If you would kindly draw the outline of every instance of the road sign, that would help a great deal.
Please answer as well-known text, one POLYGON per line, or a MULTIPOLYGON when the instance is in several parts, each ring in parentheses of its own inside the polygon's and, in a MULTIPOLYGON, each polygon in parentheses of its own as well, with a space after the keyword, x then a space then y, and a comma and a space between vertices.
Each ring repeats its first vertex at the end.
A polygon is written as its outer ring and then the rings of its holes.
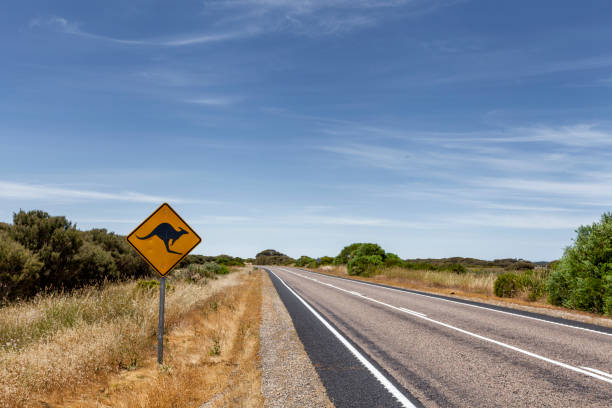
POLYGON ((157 360, 159 364, 163 363, 164 306, 165 302, 165 275, 201 242, 201 238, 186 223, 168 204, 164 203, 134 230, 126 238, 129 244, 161 275, 160 282, 160 296, 159 307, 157 360))
POLYGON ((201 239, 197 234, 168 204, 164 203, 156 210, 131 233, 126 238, 129 244, 163 277, 200 243, 201 239))

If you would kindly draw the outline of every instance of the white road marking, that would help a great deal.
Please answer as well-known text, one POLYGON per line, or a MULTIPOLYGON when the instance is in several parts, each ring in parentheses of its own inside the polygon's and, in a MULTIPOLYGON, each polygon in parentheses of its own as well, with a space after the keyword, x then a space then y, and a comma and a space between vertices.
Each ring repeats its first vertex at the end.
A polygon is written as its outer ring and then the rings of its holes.
MULTIPOLYGON (((529 351, 521 349, 517 347, 462 329, 455 326, 426 317, 425 315, 413 313, 408 313, 414 316, 442 326, 462 333, 500 346, 529 356, 569 370, 577 372, 606 382, 612 384, 612 376, 608 378, 604 375, 593 372, 545 357, 529 351)), ((362 299, 386 306, 387 307, 404 312, 408 309, 400 308, 371 298, 361 297, 362 299)), ((312 280, 313 279, 283 268, 278 268, 280 269, 304 279, 312 280)), ((353 293, 345 289, 330 285, 336 289, 348 293, 353 293)))
POLYGON ((587 367, 580 367, 582 368, 596 373, 607 377, 612 379, 612 374, 610 374, 606 372, 596 369, 587 367))
POLYGON ((352 294, 358 296, 364 296, 358 292, 352 291, 348 291, 352 294))
MULTIPOLYGON (((535 320, 551 324, 590 332, 610 336, 612 336, 612 333, 608 333, 592 329, 585 328, 568 324, 560 323, 534 317, 511 312, 494 309, 488 307, 470 304, 449 299, 445 299, 425 294, 410 292, 404 290, 381 286, 352 279, 341 278, 329 275, 325 275, 328 277, 334 279, 346 281, 358 284, 366 285, 372 287, 394 291, 412 295, 425 297, 433 299, 481 309, 527 319, 535 320)), ((310 272, 304 270, 301 271, 310 272)))
POLYGON ((377 369, 345 338, 332 326, 315 310, 279 277, 275 273, 270 270, 274 275, 320 322, 352 353, 374 376, 402 405, 403 407, 410 408, 416 408, 405 395, 401 392, 377 369))
POLYGON ((425 314, 418 312, 402 307, 400 307, 401 310, 405 312, 410 314, 414 314, 422 316, 426 316, 425 314))

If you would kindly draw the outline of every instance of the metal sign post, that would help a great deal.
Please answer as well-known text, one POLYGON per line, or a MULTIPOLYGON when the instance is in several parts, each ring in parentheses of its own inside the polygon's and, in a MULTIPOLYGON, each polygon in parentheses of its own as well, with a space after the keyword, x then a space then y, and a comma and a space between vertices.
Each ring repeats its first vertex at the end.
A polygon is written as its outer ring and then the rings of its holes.
POLYGON ((157 351, 157 359, 159 365, 163 364, 163 347, 164 325, 164 319, 165 297, 165 277, 162 276, 160 280, 160 287, 159 310, 158 335, 157 338, 158 342, 157 351))

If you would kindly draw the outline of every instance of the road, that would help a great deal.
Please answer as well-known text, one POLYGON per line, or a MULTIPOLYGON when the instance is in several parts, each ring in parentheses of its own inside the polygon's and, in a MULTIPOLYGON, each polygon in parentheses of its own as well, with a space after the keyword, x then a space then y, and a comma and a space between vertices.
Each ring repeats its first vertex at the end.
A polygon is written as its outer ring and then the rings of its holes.
POLYGON ((612 407, 612 351, 612 329, 508 310, 497 310, 483 304, 467 304, 424 294, 367 284, 286 267, 266 267, 293 320, 299 335, 333 401, 337 406, 358 407, 390 406, 493 407, 612 407))

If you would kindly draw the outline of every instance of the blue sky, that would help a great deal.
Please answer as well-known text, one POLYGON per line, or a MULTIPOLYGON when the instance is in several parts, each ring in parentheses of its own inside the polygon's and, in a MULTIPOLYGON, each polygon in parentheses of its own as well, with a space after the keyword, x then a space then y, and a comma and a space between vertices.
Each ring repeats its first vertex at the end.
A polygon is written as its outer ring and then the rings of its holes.
POLYGON ((220 0, 204 1, 9 2, 0 13, 0 221, 9 221, 17 209, 41 209, 74 220, 80 228, 104 227, 125 235, 164 200, 173 205, 204 239, 195 253, 250 256, 267 247, 293 255, 333 255, 350 242, 373 241, 405 258, 460 256, 484 258, 520 257, 538 261, 559 258, 579 225, 593 222, 612 205, 612 7, 608 1, 517 1, 511 2, 431 0, 220 0))

